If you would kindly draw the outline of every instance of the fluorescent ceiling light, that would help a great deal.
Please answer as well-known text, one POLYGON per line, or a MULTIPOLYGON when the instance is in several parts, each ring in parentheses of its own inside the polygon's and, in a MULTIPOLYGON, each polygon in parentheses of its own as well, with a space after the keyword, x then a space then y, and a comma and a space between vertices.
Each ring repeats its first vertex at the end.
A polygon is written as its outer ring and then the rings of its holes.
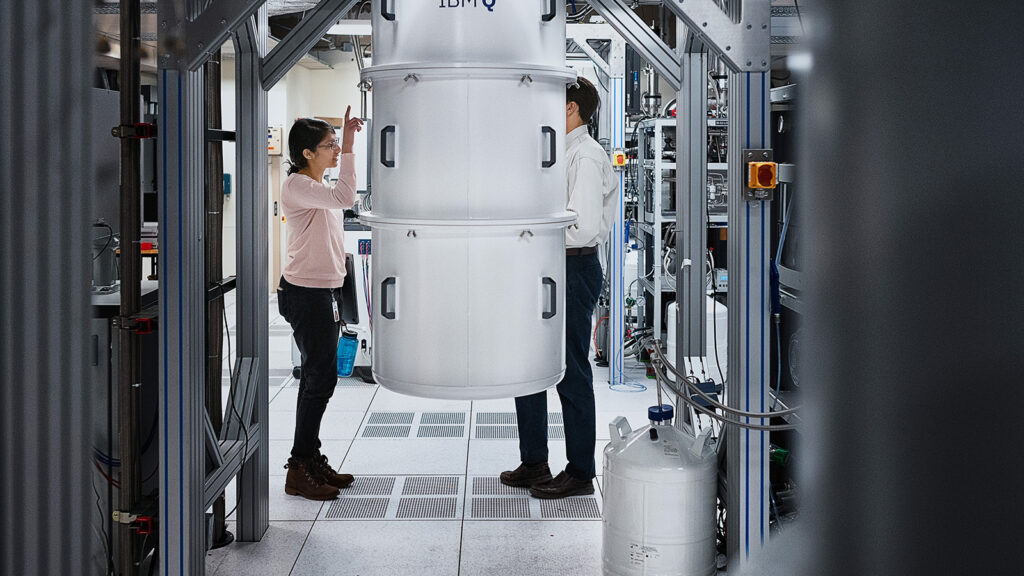
POLYGON ((336 35, 349 35, 370 36, 372 28, 369 20, 341 20, 327 30, 327 34, 336 35))

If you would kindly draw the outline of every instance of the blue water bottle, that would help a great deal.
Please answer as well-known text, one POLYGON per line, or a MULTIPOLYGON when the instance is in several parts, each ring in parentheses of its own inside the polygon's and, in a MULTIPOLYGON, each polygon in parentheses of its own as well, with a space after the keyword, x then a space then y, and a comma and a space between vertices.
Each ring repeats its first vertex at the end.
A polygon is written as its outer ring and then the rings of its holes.
POLYGON ((348 377, 352 375, 357 345, 357 333, 346 328, 342 330, 342 334, 339 340, 337 351, 337 377, 348 377))

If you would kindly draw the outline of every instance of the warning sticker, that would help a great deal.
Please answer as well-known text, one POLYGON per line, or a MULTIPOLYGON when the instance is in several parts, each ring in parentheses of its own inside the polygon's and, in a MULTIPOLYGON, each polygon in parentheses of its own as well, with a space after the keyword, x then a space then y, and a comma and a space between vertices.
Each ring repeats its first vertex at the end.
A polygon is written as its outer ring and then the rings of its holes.
POLYGON ((651 560, 660 558, 660 553, 656 547, 643 545, 638 543, 630 543, 630 563, 635 566, 642 566, 647 562, 651 560))

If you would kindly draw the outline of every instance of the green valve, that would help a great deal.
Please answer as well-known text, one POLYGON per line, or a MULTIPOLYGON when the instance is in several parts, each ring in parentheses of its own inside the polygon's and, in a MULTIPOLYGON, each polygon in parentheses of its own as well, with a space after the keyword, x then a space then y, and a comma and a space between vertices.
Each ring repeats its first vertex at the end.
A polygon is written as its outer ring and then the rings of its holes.
POLYGON ((790 452, 788 450, 774 446, 770 447, 770 460, 773 462, 783 466, 787 465, 790 452))

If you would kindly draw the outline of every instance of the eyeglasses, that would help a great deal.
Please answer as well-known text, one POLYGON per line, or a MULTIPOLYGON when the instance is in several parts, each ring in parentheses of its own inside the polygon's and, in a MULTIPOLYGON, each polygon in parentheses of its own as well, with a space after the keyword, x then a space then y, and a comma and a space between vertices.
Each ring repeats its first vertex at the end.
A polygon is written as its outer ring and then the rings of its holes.
POLYGON ((340 144, 338 140, 335 139, 325 144, 322 144, 318 145, 318 148, 340 148, 340 144))

